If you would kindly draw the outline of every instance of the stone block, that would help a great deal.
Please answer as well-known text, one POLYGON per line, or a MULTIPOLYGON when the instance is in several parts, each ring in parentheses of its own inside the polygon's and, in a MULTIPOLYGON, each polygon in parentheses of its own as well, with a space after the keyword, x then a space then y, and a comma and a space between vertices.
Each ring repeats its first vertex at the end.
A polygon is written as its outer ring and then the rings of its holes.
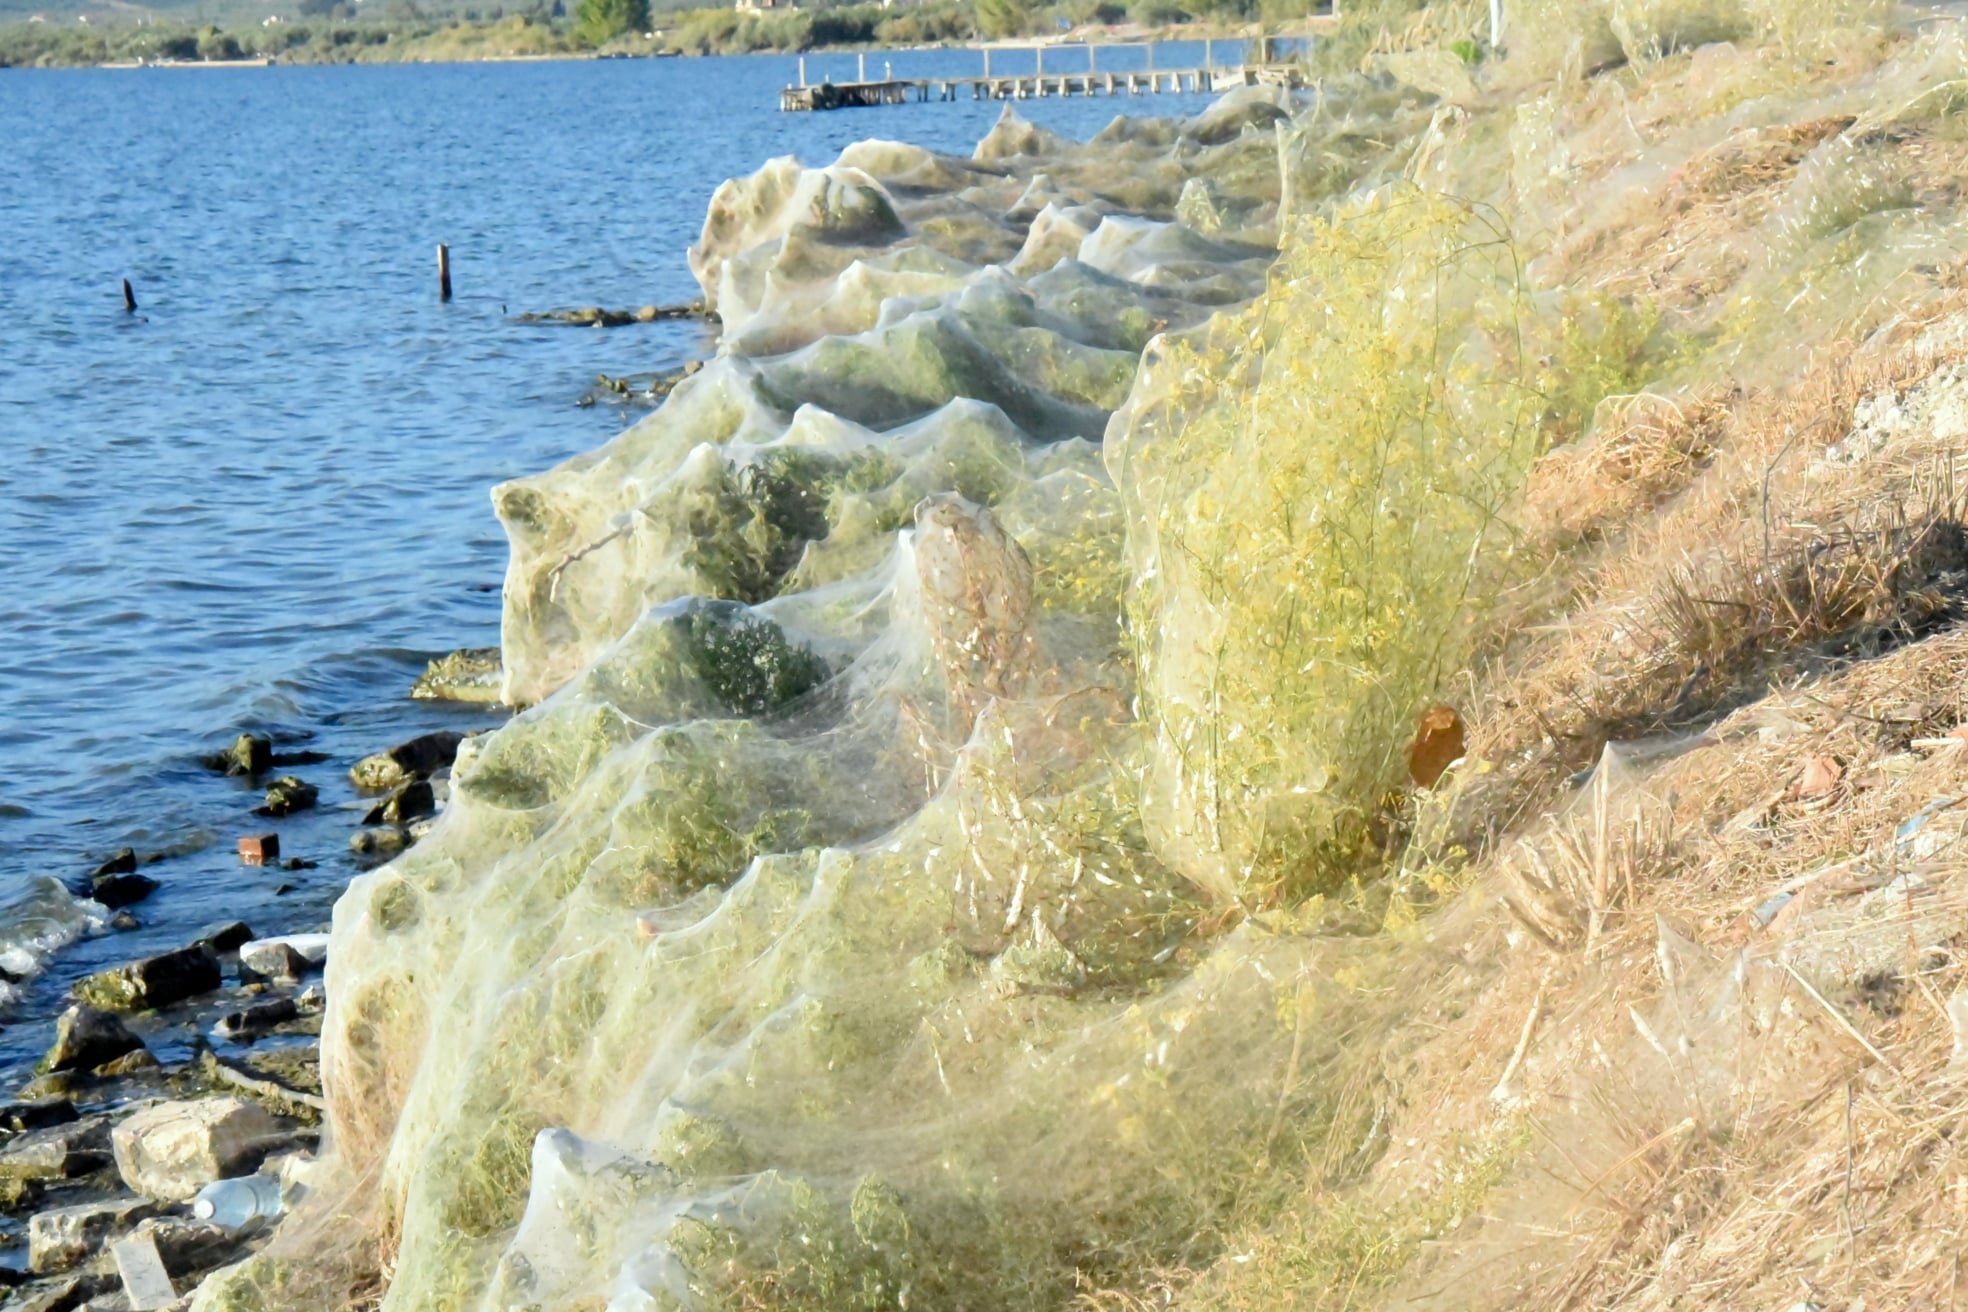
POLYGON ((111 1158, 111 1134, 108 1117, 96 1116, 65 1124, 55 1125, 23 1134, 0 1151, 0 1177, 29 1180, 59 1180, 76 1178, 109 1165, 111 1158))
POLYGON ((115 1126, 113 1137, 114 1159, 125 1183, 137 1193, 159 1201, 186 1201, 211 1182, 250 1173, 270 1150, 289 1141, 276 1121, 256 1104, 229 1096, 192 1101, 160 1103, 144 1109, 115 1126))
POLYGON ((88 1261, 109 1241, 155 1213, 157 1207, 148 1200, 128 1198, 66 1206, 38 1213, 28 1222, 29 1268, 42 1275, 65 1272, 88 1261))

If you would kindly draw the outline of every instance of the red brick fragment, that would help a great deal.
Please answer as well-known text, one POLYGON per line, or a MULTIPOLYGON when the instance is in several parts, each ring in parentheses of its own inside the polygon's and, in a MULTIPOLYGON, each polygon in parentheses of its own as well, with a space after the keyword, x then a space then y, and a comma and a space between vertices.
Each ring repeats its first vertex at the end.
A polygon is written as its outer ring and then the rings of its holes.
POLYGON ((278 859, 280 850, 278 834, 270 833, 239 838, 238 850, 241 861, 248 865, 262 865, 278 859))

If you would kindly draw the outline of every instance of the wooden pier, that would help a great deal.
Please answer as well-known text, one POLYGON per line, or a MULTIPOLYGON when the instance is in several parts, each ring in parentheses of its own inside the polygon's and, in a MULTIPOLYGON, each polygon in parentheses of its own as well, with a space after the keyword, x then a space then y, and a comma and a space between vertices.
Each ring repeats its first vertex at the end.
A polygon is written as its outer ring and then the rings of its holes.
POLYGON ((1301 86, 1301 72, 1297 63, 1271 61, 1268 40, 1256 40, 1259 62, 1216 67, 1206 46, 1204 68, 1158 69, 1154 67, 1154 43, 1140 43, 1147 51, 1147 67, 1120 71, 1098 71, 1097 51, 1117 48, 1117 44, 1085 44, 1086 69, 1069 72, 1047 72, 1044 53, 1072 50, 1073 46, 982 47, 983 71, 979 76, 867 79, 865 55, 860 62, 857 81, 808 83, 803 56, 800 62, 800 84, 782 89, 780 110, 798 112, 931 101, 1040 99, 1072 96, 1217 93, 1249 85, 1301 86), (1036 70, 1019 74, 992 73, 992 51, 1006 49, 1036 51, 1036 70))

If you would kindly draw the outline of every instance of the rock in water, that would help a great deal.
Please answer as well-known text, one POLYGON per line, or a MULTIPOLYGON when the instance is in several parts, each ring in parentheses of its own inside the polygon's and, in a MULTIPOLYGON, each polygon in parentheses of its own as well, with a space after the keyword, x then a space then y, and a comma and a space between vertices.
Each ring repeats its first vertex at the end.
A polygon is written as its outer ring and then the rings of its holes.
POLYGON ((155 1204, 142 1199, 119 1199, 58 1208, 37 1214, 30 1221, 28 1231, 30 1269, 41 1274, 61 1273, 81 1264, 97 1253, 106 1241, 156 1213, 155 1204))
POLYGON ((393 857, 409 845, 410 840, 403 831, 395 828, 378 826, 359 830, 350 838, 350 850, 358 855, 369 857, 393 857))
POLYGON ((114 875, 131 873, 137 870, 138 861, 135 851, 127 847, 120 850, 112 857, 98 866, 92 873, 91 880, 100 880, 114 875))
POLYGON ((144 1047, 142 1043, 115 1014, 86 1005, 71 1006, 58 1018, 54 1041, 39 1065, 41 1072, 91 1070, 144 1047))
POLYGON ((223 954, 237 950, 254 940, 254 935, 249 925, 242 921, 230 921, 209 926, 201 933, 195 944, 208 947, 215 953, 223 954))
POLYGON ((414 780, 400 786, 368 812, 363 820, 365 825, 387 825, 404 826, 417 819, 433 814, 436 808, 435 795, 431 783, 425 780, 414 780))
POLYGON ((130 873, 116 873, 91 879, 90 898, 106 909, 113 911, 143 900, 160 886, 158 881, 142 874, 130 873))
POLYGON ((318 788, 290 775, 277 778, 267 785, 265 805, 255 809, 255 814, 278 817, 313 808, 318 801, 318 788))
POLYGON ((286 1141, 277 1122, 258 1105, 232 1096, 193 1101, 160 1103, 137 1112, 114 1128, 112 1139, 116 1165, 126 1185, 139 1194, 162 1202, 186 1202, 208 1184, 252 1171, 271 1148, 286 1141))
POLYGON ((219 988, 221 981, 216 954, 203 944, 193 945, 89 976, 74 985, 74 994, 83 1002, 104 1010, 131 1011, 160 1007, 219 988))
POLYGON ((139 1049, 95 1068, 94 1074, 100 1077, 119 1079, 131 1076, 141 1072, 161 1069, 162 1064, 148 1049, 139 1049))
POLYGON ((272 744, 270 739, 252 734, 241 733, 229 748, 207 760, 211 767, 230 775, 258 776, 272 764, 272 744))
POLYGON ((242 980, 249 982, 260 979, 287 982, 296 981, 309 972, 320 969, 326 962, 328 939, 327 934, 299 934, 253 941, 240 946, 240 968, 242 980))
POLYGON ((1033 602, 1033 568, 1023 548, 999 525, 989 510, 954 493, 927 497, 915 507, 915 555, 924 616, 935 656, 945 675, 953 705, 966 729, 986 700, 1008 694, 1031 662, 1029 626, 1033 602))
POLYGON ((417 737, 381 753, 364 758, 351 769, 351 779, 358 787, 378 791, 394 788, 452 764, 465 735, 447 730, 417 737))
POLYGON ((483 704, 496 704, 500 701, 503 675, 500 648, 461 649, 431 662, 412 688, 411 697, 418 699, 445 700, 483 704))
POLYGON ((214 1027, 219 1036, 233 1042, 248 1042, 300 1017, 302 1013, 296 1000, 290 997, 273 999, 257 1003, 221 1017, 214 1027))

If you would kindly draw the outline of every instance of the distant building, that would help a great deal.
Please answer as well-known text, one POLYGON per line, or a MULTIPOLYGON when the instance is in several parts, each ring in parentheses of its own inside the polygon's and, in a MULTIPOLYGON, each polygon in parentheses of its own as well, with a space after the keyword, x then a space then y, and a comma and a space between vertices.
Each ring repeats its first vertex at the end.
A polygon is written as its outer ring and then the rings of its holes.
POLYGON ((758 12, 783 8, 791 8, 790 0, 784 3, 780 0, 736 0, 736 11, 744 13, 758 12))

